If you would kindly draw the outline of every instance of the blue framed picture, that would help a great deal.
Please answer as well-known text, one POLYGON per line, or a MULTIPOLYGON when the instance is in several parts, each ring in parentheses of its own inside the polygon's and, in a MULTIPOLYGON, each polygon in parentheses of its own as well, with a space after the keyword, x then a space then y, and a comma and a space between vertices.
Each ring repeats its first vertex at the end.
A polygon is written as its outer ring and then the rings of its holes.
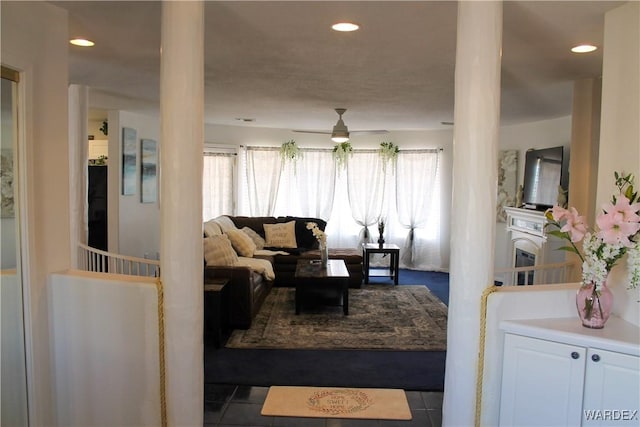
POLYGON ((122 195, 134 195, 136 191, 136 174, 137 152, 137 131, 131 128, 123 127, 122 132, 122 195))
POLYGON ((157 200, 157 193, 158 181, 157 177, 158 159, 158 154, 157 143, 155 140, 143 139, 141 141, 141 203, 155 203, 157 200))

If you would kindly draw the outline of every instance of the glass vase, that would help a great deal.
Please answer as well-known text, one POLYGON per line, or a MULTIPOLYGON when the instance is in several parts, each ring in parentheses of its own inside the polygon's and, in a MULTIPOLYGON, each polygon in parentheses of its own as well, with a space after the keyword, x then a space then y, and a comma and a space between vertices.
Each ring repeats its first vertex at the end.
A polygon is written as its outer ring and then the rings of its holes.
POLYGON ((326 267, 328 263, 328 248, 326 245, 320 244, 319 249, 320 250, 321 264, 324 267, 326 267))
POLYGON ((594 283, 584 285, 577 291, 576 300, 577 311, 583 325, 588 328, 599 329, 603 328, 610 315, 613 304, 613 296, 611 292, 608 288, 605 281, 599 291, 596 291, 594 283))

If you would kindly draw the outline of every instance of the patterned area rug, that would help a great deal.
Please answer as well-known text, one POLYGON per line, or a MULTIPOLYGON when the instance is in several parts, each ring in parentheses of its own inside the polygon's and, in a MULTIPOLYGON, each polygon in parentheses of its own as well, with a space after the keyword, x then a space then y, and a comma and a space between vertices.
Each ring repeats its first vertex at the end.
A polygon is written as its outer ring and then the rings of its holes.
POLYGON ((267 297, 251 328, 247 330, 234 330, 225 347, 234 348, 294 349, 361 349, 439 351, 446 350, 447 307, 424 286, 411 286, 367 285, 363 289, 349 289, 349 316, 342 315, 342 307, 321 305, 310 307, 304 306, 301 314, 295 316, 295 288, 273 288, 267 297))

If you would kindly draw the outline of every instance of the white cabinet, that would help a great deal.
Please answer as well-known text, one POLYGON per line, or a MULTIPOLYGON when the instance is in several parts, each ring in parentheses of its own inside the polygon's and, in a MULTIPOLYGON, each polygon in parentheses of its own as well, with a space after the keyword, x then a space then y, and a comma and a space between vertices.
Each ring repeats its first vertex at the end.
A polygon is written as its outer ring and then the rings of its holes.
POLYGON ((500 426, 571 426, 640 425, 640 415, 637 411, 640 406, 640 328, 613 317, 603 330, 592 330, 582 327, 577 319, 551 319, 501 322, 501 329, 505 332, 500 415, 500 426))

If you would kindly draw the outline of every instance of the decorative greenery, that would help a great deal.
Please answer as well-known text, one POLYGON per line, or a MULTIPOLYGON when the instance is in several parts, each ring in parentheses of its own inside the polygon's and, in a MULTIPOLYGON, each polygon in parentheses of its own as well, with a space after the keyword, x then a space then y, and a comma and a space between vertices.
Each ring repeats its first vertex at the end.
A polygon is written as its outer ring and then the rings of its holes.
POLYGON ((297 170, 296 162, 304 156, 300 149, 296 144, 295 140, 291 139, 281 145, 280 152, 283 163, 289 161, 293 163, 294 169, 294 175, 297 170))
POLYGON ((106 137, 108 134, 108 123, 107 121, 103 121, 102 125, 99 129, 106 137))
POLYGON ((391 161, 393 166, 395 165, 395 161, 399 152, 399 147, 392 142, 381 142, 380 145, 379 153, 383 161, 383 167, 386 171, 386 166, 389 161, 391 161))
POLYGON ((282 144, 280 149, 280 153, 283 161, 290 161, 295 162, 303 156, 301 150, 293 139, 282 144))
POLYGON ((349 156, 352 155, 353 149, 349 142, 344 142, 335 145, 333 149, 333 156, 336 162, 339 169, 346 167, 346 163, 349 156))
POLYGON ((100 155, 97 159, 90 159, 88 160, 88 164, 92 166, 103 166, 108 164, 108 157, 104 155, 100 155))

